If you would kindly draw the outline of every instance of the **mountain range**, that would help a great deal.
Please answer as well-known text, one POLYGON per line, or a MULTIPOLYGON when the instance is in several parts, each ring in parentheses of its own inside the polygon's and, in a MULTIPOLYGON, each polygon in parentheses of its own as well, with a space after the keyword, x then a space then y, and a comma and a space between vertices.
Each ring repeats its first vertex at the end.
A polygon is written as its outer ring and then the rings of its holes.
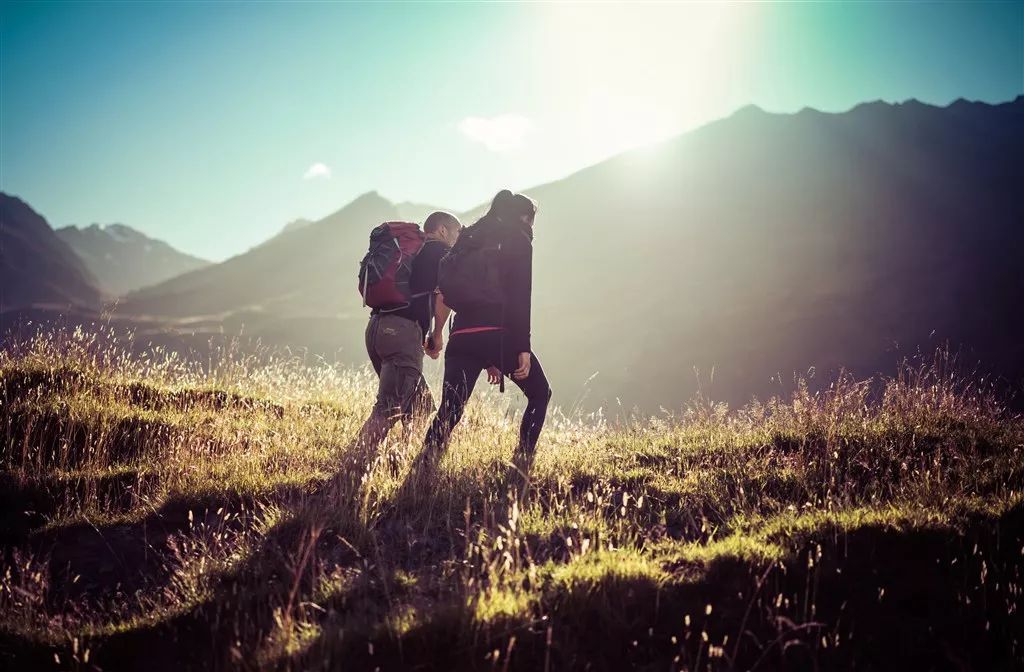
POLYGON ((41 305, 52 305, 63 307, 74 305, 86 308, 97 308, 102 298, 97 279, 66 242, 60 239, 42 216, 19 198, 0 193, 0 298, 0 309, 9 310, 41 305))
MULTIPOLYGON (((898 358, 949 344, 965 362, 998 374, 1015 386, 1024 381, 1024 200, 1024 96, 1003 105, 957 101, 943 108, 919 103, 866 103, 837 115, 806 109, 794 114, 770 114, 753 106, 666 142, 625 153, 552 183, 525 191, 539 202, 534 248, 534 344, 562 405, 588 408, 677 408, 699 390, 711 397, 736 403, 787 391, 796 372, 825 381, 841 367, 860 375, 893 370, 898 358)), ((387 219, 421 219, 432 207, 392 203, 372 191, 324 219, 291 227, 261 245, 221 263, 199 268, 126 295, 113 319, 148 325, 152 340, 168 347, 196 348, 215 334, 240 333, 265 345, 288 346, 348 362, 363 362, 362 333, 365 316, 355 286, 355 272, 371 227, 387 219)), ((467 224, 482 212, 483 206, 461 215, 467 224)))
POLYGON ((119 296, 133 290, 152 285, 187 272, 210 265, 208 261, 181 252, 162 241, 150 237, 124 224, 111 224, 104 226, 93 224, 86 227, 68 226, 57 229, 56 234, 68 244, 97 279, 102 290, 108 295, 119 296))

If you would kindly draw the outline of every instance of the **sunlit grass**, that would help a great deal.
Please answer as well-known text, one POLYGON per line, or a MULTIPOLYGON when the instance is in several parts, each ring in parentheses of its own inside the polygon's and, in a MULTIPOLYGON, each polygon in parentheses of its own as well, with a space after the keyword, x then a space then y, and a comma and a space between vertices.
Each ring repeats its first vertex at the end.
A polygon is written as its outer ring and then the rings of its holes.
POLYGON ((878 560, 913 574, 918 548, 960 583, 939 587, 984 634, 977 644, 1011 657, 1021 655, 1013 629, 1020 602, 1020 540, 1012 539, 1024 492, 1024 422, 1004 409, 989 385, 957 373, 948 356, 902 368, 895 378, 858 381, 844 375, 821 393, 799 384, 791 396, 734 409, 699 399, 676 417, 654 416, 611 425, 598 415, 569 417, 555 411, 544 433, 526 494, 509 468, 518 423, 489 396, 474 400, 436 474, 421 482, 410 471, 424 428, 396 429, 380 454, 367 461, 352 442, 372 402, 376 381, 369 372, 263 353, 222 352, 204 368, 160 352, 134 358, 102 332, 57 334, 28 341, 0 355, 3 515, 8 522, 0 598, 3 629, 19 657, 86 662, 114 669, 138 654, 138 641, 203 637, 203 659, 167 660, 167 668, 192 662, 209 668, 303 668, 347 661, 357 669, 431 662, 440 668, 512 665, 523 669, 640 666, 729 669, 785 659, 783 643, 796 642, 823 666, 850 631, 848 609, 859 609, 858 631, 870 630, 866 605, 839 608, 828 596, 855 589, 873 564, 860 558, 878 543, 878 560))

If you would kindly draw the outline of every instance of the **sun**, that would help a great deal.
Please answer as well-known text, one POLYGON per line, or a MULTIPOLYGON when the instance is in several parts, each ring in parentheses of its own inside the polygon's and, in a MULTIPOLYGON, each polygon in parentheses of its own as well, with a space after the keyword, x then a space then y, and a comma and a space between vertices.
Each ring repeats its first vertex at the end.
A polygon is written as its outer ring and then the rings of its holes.
POLYGON ((540 77, 545 95, 567 115, 573 118, 576 131, 596 147, 616 151, 646 144, 683 131, 704 120, 724 115, 745 102, 735 99, 734 75, 740 63, 748 57, 751 45, 750 30, 760 10, 756 3, 689 3, 664 4, 638 3, 544 3, 536 7, 540 14, 540 50, 547 56, 540 77))

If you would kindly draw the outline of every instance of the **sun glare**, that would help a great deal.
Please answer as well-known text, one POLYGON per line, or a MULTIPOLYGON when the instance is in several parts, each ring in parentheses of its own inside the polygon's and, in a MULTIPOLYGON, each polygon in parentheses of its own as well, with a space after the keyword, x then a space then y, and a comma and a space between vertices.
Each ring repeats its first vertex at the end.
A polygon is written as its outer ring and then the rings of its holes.
POLYGON ((734 97, 733 73, 749 51, 749 31, 758 9, 756 5, 733 3, 648 4, 644 3, 596 4, 554 3, 541 5, 543 52, 549 55, 542 79, 551 102, 573 116, 573 131, 596 150, 614 152, 659 140, 683 131, 704 120, 725 114, 745 102, 734 97))

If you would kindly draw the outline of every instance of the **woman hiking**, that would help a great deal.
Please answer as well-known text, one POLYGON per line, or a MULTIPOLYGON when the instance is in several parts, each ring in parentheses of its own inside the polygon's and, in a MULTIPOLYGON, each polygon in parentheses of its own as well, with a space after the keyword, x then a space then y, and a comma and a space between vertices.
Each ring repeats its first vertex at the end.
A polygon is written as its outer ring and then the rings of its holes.
MULTIPOLYGON (((463 233, 459 241, 442 264, 439 298, 456 312, 445 354, 442 400, 426 436, 424 449, 418 461, 432 468, 443 454, 481 372, 487 370, 490 383, 504 383, 505 374, 520 388, 527 398, 514 463, 526 481, 552 393, 539 360, 531 350, 530 335, 533 224, 537 206, 529 197, 505 189, 496 195, 487 213, 463 233), (455 269, 458 263, 471 270, 455 269)), ((434 328, 433 347, 439 351, 443 345, 442 323, 434 328)))

